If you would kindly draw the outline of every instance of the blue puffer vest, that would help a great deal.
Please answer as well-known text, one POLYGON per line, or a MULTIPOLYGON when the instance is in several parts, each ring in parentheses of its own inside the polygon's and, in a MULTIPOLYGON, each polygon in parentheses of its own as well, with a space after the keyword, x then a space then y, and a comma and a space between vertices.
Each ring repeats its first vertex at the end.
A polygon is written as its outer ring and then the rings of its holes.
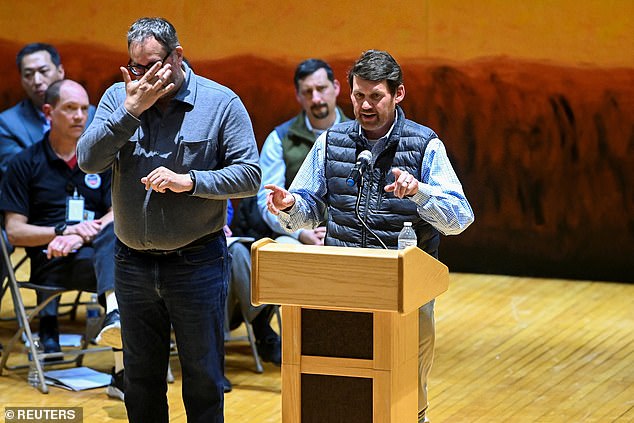
MULTIPOLYGON (((397 106, 397 122, 389 138, 380 152, 374 155, 370 167, 365 173, 359 201, 359 216, 385 244, 389 248, 396 249, 398 244, 397 239, 404 222, 411 221, 418 238, 418 247, 437 258, 440 233, 418 216, 415 203, 407 199, 399 199, 392 194, 384 192, 384 186, 395 181, 390 169, 395 166, 420 178, 423 156, 429 140, 437 137, 433 130, 406 119, 402 109, 397 106)), ((326 161, 325 174, 327 182, 327 200, 329 217, 325 245, 381 248, 381 244, 362 225, 355 215, 355 205, 359 188, 357 186, 349 187, 345 182, 360 152, 369 148, 366 140, 359 135, 359 124, 355 120, 336 125, 328 131, 326 143, 326 161)))

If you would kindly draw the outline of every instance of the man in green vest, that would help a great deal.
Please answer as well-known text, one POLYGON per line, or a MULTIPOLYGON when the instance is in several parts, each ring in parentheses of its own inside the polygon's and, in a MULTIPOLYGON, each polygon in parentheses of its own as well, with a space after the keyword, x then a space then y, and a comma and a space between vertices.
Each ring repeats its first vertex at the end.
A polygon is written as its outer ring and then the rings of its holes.
MULTIPOLYGON (((340 91, 340 83, 335 77, 332 69, 329 64, 319 59, 307 59, 297 66, 294 77, 297 101, 302 107, 301 113, 275 128, 266 139, 260 155, 260 165, 262 172, 262 185, 273 184, 288 188, 318 136, 335 124, 349 119, 335 103, 340 91)), ((266 190, 260 188, 257 200, 259 210, 264 220, 274 233, 278 242, 290 242, 317 245, 323 245, 325 234, 325 226, 320 226, 312 230, 301 230, 289 235, 280 226, 275 217, 267 211, 266 200, 266 190)))
MULTIPOLYGON (((323 245, 326 231, 323 225, 312 230, 301 230, 289 235, 281 228, 275 216, 267 212, 266 199, 266 190, 261 188, 267 184, 275 184, 288 188, 318 136, 333 125, 340 122, 349 120, 336 105, 336 99, 340 92, 340 84, 334 77, 333 71, 329 64, 320 59, 309 59, 302 62, 297 66, 294 77, 297 100, 303 109, 298 115, 275 128, 266 139, 260 155, 260 165, 262 173, 262 185, 257 197, 244 198, 240 201, 237 213, 240 226, 235 227, 235 235, 251 236, 257 239, 264 237, 274 238, 279 242, 286 242, 323 245), (241 232, 240 227, 250 228, 248 233, 241 232)), ((242 243, 234 242, 229 249, 232 257, 232 275, 229 288, 228 315, 230 319, 242 307, 245 314, 252 324, 255 333, 258 353, 265 362, 271 362, 277 366, 281 365, 281 341, 279 335, 270 327, 270 319, 275 308, 269 305, 256 307, 250 304, 250 251, 242 243)))

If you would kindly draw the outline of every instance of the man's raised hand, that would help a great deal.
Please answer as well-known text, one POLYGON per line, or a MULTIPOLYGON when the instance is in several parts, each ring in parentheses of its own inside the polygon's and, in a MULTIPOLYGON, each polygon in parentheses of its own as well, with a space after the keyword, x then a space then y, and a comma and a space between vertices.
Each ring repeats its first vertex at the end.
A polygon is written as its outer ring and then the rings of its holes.
POLYGON ((268 184, 263 187, 272 191, 267 194, 267 207, 270 212, 275 215, 278 215, 280 211, 286 210, 294 205, 295 199, 291 193, 283 188, 280 187, 273 184, 268 184))
POLYGON ((124 102, 124 106, 129 113, 138 118, 144 111, 148 109, 160 98, 173 89, 175 85, 170 79, 172 72, 170 64, 166 64, 163 68, 162 62, 157 62, 139 79, 133 79, 126 67, 120 67, 126 88, 126 98, 124 102))

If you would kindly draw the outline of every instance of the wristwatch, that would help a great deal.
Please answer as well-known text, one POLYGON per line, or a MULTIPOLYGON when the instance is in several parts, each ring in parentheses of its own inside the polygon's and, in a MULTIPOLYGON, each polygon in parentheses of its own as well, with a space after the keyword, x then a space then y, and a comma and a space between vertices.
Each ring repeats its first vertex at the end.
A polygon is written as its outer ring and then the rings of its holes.
POLYGON ((57 224, 54 229, 55 230, 55 234, 59 236, 63 235, 63 234, 67 227, 67 224, 64 222, 57 224))
POLYGON ((190 178, 193 184, 192 188, 186 193, 190 194, 193 194, 194 190, 195 192, 196 184, 196 176, 193 170, 190 170, 189 173, 190 178))

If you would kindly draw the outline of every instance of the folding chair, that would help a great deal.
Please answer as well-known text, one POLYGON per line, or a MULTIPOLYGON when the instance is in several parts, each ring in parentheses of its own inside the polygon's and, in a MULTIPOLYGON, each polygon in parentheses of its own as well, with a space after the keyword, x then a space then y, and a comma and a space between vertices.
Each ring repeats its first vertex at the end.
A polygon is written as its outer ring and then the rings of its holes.
MULTIPOLYGON (((248 320, 241 308, 238 306, 243 320, 238 324, 232 321, 232 316, 229 316, 229 312, 226 308, 225 329, 224 338, 225 342, 248 341, 255 363, 255 372, 260 374, 264 371, 262 364, 257 348, 255 336, 252 325, 248 320), (242 324, 244 324, 246 331, 246 336, 232 334, 242 324)), ((281 317, 278 305, 275 308, 275 314, 277 317, 278 326, 281 334, 281 317)))
POLYGON ((241 311, 242 319, 241 324, 244 324, 246 329, 247 334, 246 336, 236 335, 232 334, 232 331, 237 329, 240 325, 236 326, 232 329, 229 321, 232 316, 228 316, 228 309, 227 312, 227 316, 225 320, 225 326, 224 339, 225 343, 229 342, 242 341, 248 340, 255 363, 255 372, 260 374, 263 373, 263 366, 257 350, 256 342, 254 332, 251 323, 248 322, 245 315, 241 311))
MULTIPOLYGON (((0 279, 2 282, 0 293, 0 305, 2 299, 8 290, 9 286, 9 280, 7 274, 7 267, 3 259, 0 263, 0 279)), ((20 258, 17 263, 11 265, 16 272, 28 259, 25 255, 20 258)), ((10 247, 4 231, 2 231, 3 241, 7 248, 9 255, 11 254, 10 247)), ((15 316, 8 317, 0 316, 0 320, 3 321, 15 320, 15 316)))
MULTIPOLYGON (((75 320, 78 306, 85 303, 80 302, 82 291, 78 291, 74 301, 59 304, 57 308, 71 307, 64 311, 59 311, 58 316, 70 315, 69 316, 71 320, 75 320)), ((0 263, 0 281, 2 281, 0 292, 0 304, 9 287, 9 279, 6 272, 6 266, 3 259, 0 263)), ((12 263, 13 272, 16 273, 20 267, 26 263, 28 259, 27 255, 22 255, 15 264, 12 263)), ((3 239, 8 251, 10 257, 12 252, 4 231, 2 232, 4 239, 3 239)), ((9 321, 16 320, 16 316, 14 315, 8 317, 0 316, 0 321, 9 321)), ((32 309, 32 307, 27 306, 26 310, 32 309)))
POLYGON ((2 262, 7 272, 6 283, 12 297, 18 328, 16 332, 4 349, 0 362, 0 376, 4 370, 13 370, 27 368, 30 364, 9 365, 8 361, 16 344, 23 339, 26 344, 25 351, 29 356, 29 360, 33 360, 36 368, 39 381, 38 389, 43 393, 48 393, 48 387, 45 382, 43 370, 43 365, 51 365, 74 364, 81 367, 84 354, 97 352, 110 351, 111 347, 98 347, 88 348, 89 340, 84 337, 80 349, 66 350, 59 353, 45 353, 38 350, 30 325, 31 320, 50 302, 69 290, 32 284, 28 282, 17 281, 15 271, 17 266, 23 265, 23 261, 19 261, 15 266, 11 262, 9 249, 5 234, 3 218, 0 214, 0 224, 2 231, 0 238, 0 246, 2 257, 2 262), (46 300, 27 311, 26 310, 20 289, 29 289, 50 294, 46 300), (45 362, 46 358, 56 358, 61 360, 45 362))

